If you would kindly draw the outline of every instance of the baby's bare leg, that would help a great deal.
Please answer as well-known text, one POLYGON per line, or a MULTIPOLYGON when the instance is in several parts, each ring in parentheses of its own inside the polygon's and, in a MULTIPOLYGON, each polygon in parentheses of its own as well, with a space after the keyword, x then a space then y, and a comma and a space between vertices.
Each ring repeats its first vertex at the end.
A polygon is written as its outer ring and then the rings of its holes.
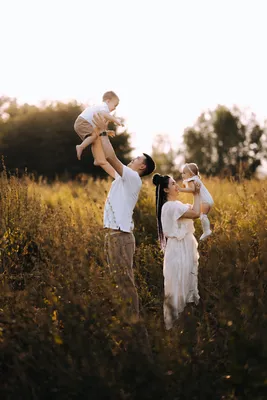
POLYGON ((206 214, 206 216, 209 212, 211 208, 211 206, 207 203, 202 203, 201 206, 201 213, 206 214))
POLYGON ((96 140, 97 136, 95 133, 94 133, 89 136, 85 138, 81 144, 76 146, 77 157, 80 161, 82 153, 84 149, 90 145, 96 140))

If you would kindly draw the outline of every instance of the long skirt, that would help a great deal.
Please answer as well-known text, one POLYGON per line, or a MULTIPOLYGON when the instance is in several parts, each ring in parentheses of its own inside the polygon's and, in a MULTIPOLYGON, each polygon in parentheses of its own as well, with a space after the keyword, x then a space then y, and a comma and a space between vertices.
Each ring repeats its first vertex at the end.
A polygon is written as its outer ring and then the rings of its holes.
POLYGON ((197 248, 198 244, 193 234, 189 232, 183 239, 179 240, 176 238, 168 238, 164 256, 163 274, 164 276, 164 304, 163 308, 164 314, 164 318, 166 329, 171 329, 175 320, 179 317, 179 315, 184 309, 187 303, 193 302, 197 305, 199 301, 198 284, 198 262, 199 256, 197 248))

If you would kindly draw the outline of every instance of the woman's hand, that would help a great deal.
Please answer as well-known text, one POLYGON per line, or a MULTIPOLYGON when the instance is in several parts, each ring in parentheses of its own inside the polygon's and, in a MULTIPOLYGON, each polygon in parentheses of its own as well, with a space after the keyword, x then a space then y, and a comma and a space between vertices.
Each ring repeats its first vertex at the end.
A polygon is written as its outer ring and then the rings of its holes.
POLYGON ((195 194, 199 194, 200 190, 201 184, 197 182, 193 183, 195 184, 195 194))

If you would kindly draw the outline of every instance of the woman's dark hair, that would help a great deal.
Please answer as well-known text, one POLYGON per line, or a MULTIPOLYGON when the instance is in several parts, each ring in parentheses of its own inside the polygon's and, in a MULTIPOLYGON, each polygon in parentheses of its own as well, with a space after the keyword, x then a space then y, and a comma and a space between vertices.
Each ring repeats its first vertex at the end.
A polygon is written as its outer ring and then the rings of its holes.
POLYGON ((152 179, 153 184, 156 186, 156 210, 157 220, 158 236, 161 246, 163 250, 165 246, 165 240, 162 228, 161 217, 161 215, 162 207, 167 200, 167 194, 164 189, 168 188, 170 176, 166 175, 164 176, 159 174, 155 174, 152 179))

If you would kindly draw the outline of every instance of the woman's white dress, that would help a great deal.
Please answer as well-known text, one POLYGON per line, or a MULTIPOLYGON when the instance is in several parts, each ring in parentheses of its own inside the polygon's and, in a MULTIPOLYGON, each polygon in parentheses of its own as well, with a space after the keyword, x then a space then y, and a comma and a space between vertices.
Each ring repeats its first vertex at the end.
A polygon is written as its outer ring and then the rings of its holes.
POLYGON ((199 299, 198 286, 198 261, 199 257, 197 248, 198 244, 193 234, 195 230, 193 220, 182 217, 185 212, 192 207, 188 204, 184 204, 179 201, 168 201, 163 205, 161 218, 163 231, 164 235, 167 240, 164 256, 163 274, 164 276, 164 317, 166 329, 170 329, 174 321, 184 309, 187 303, 192 302, 198 303, 199 299))

